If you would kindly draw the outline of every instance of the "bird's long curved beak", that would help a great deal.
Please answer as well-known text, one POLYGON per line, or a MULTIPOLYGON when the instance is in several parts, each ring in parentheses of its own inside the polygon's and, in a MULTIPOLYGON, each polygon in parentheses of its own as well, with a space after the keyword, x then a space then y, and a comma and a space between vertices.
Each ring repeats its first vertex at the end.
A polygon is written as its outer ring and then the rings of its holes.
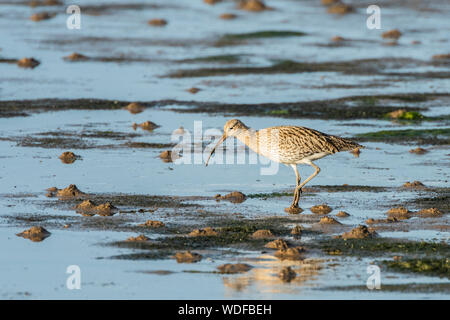
POLYGON ((212 150, 206 162, 206 166, 208 166, 208 163, 211 157, 214 153, 217 147, 223 143, 227 137, 225 133, 224 133, 221 138, 220 138, 218 142, 212 150))

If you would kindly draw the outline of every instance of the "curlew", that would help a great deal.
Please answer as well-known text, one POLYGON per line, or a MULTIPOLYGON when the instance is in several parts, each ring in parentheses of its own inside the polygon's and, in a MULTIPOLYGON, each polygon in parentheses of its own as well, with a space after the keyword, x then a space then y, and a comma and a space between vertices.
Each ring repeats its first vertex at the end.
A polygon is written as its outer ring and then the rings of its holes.
POLYGON ((335 136, 326 134, 310 128, 294 126, 279 126, 262 129, 257 131, 247 127, 244 123, 237 119, 233 119, 226 122, 223 135, 212 150, 206 162, 206 167, 217 147, 221 144, 229 137, 235 137, 255 152, 272 160, 292 167, 296 176, 296 186, 293 201, 290 207, 285 209, 287 212, 294 213, 302 212, 298 204, 303 187, 320 172, 320 168, 312 162, 327 156, 342 151, 346 151, 364 147, 350 140, 335 136), (302 183, 300 175, 297 168, 297 164, 306 164, 312 166, 316 171, 302 183))

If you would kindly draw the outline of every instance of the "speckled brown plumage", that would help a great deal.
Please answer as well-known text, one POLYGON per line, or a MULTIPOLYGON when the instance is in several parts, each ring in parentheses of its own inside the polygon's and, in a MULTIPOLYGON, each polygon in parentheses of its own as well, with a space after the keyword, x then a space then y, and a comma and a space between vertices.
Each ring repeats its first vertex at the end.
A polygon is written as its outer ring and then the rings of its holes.
MULTIPOLYGON (((228 120, 224 127, 224 134, 212 151, 209 157, 214 153, 215 149, 228 137, 235 137, 257 153, 262 155, 274 161, 290 165, 293 169, 296 175, 296 187, 294 195, 294 199, 290 207, 287 211, 292 213, 299 212, 298 204, 302 187, 320 172, 320 168, 313 163, 313 161, 338 152, 351 150, 364 147, 350 140, 335 136, 326 134, 316 130, 304 127, 292 126, 279 126, 263 129, 256 131, 248 127, 238 119, 228 120), (300 175, 297 169, 297 164, 307 164, 315 168, 315 172, 302 183, 300 175)), ((208 159, 206 165, 208 164, 209 158, 208 159)))
POLYGON ((294 164, 303 163, 309 160, 315 160, 327 155, 362 147, 358 144, 350 140, 326 134, 316 130, 304 127, 290 126, 277 126, 256 131, 246 128, 242 128, 235 136, 252 150, 275 161, 287 164, 294 164))

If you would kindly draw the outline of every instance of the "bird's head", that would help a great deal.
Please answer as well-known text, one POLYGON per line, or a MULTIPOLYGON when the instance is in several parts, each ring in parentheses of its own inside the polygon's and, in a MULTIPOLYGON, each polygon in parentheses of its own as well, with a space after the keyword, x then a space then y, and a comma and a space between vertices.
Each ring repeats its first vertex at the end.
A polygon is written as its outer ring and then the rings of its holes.
POLYGON ((248 128, 244 123, 237 119, 234 119, 227 121, 224 126, 224 134, 226 137, 235 136, 239 131, 244 129, 248 129, 248 128))
POLYGON ((229 137, 235 136, 242 130, 248 129, 248 128, 244 123, 237 119, 234 119, 227 121, 224 126, 224 132, 222 136, 219 140, 215 147, 212 150, 206 162, 206 167, 208 164, 209 160, 214 153, 217 147, 220 145, 229 137))

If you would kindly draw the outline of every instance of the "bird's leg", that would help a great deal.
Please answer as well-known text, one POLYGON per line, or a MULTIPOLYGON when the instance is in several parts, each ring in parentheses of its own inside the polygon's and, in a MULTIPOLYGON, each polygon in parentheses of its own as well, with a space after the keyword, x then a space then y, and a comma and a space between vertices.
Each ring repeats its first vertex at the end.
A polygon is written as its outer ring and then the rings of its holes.
MULTIPOLYGON (((304 185, 310 181, 312 179, 320 172, 320 168, 313 163, 311 162, 307 163, 308 164, 312 166, 317 170, 301 184, 296 187, 297 194, 299 194, 301 191, 304 185)), ((299 198, 298 196, 296 200, 296 202, 292 204, 297 207, 298 206, 298 202, 299 198)))
POLYGON ((295 187, 294 198, 293 202, 291 206, 294 207, 298 207, 298 202, 299 202, 301 194, 302 194, 302 189, 298 189, 296 188, 295 187), (297 205, 295 205, 296 203, 297 205))
POLYGON ((301 190, 297 189, 300 184, 301 178, 298 172, 297 167, 296 165, 291 165, 296 175, 296 187, 294 193, 294 197, 293 201, 291 205, 291 208, 296 208, 298 207, 298 203, 301 191, 301 190))

